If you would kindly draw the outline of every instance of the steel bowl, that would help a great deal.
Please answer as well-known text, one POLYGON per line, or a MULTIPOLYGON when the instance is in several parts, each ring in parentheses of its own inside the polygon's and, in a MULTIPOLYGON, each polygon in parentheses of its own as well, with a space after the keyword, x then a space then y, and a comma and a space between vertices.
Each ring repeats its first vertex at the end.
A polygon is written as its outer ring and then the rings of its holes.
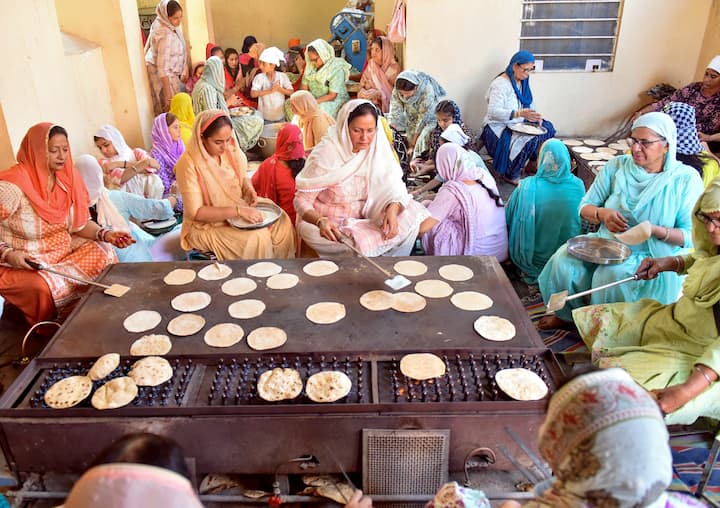
POLYGON ((270 202, 259 202, 256 207, 263 215, 264 219, 261 223, 249 223, 238 217, 228 218, 227 222, 234 227, 244 230, 252 230, 267 227, 275 223, 282 216, 282 209, 274 203, 270 202))
POLYGON ((568 240, 567 252, 576 258, 596 264, 610 265, 623 263, 631 254, 630 248, 618 241, 591 235, 581 235, 568 240))

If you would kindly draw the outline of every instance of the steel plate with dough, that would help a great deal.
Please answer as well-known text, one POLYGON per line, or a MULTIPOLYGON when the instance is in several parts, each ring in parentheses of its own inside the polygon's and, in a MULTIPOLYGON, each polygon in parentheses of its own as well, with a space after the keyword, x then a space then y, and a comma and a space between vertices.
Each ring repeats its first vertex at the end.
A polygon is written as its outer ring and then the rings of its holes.
POLYGON ((245 106, 240 106, 242 107, 231 108, 230 111, 230 116, 239 116, 250 115, 254 113, 255 109, 245 106))
POLYGON ((160 235, 165 233, 173 229, 177 223, 177 219, 174 217, 170 217, 172 218, 162 220, 148 221, 142 223, 142 228, 149 233, 153 235, 160 235))
POLYGON ((587 235, 581 235, 568 240, 568 253, 579 259, 593 263, 606 265, 623 263, 630 255, 631 249, 619 241, 587 235))
POLYGON ((259 223, 251 223, 246 221, 239 217, 235 217, 227 219, 227 222, 231 225, 239 229, 250 230, 263 228, 273 224, 279 219, 282 214, 282 209, 274 203, 268 202, 262 202, 257 204, 256 209, 262 213, 263 217, 263 221, 259 223))
POLYGON ((512 123, 507 126, 511 129, 516 132, 528 135, 541 135, 547 133, 547 129, 542 126, 522 122, 520 123, 512 123))

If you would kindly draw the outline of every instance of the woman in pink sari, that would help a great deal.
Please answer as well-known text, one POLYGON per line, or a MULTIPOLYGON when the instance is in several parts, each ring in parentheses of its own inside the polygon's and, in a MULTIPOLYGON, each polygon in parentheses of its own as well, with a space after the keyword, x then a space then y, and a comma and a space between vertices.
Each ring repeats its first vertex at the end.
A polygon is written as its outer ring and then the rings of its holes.
POLYGON ((383 113, 388 113, 390 100, 396 78, 402 70, 396 59, 393 43, 385 37, 380 36, 375 38, 371 44, 369 61, 360 81, 360 89, 357 97, 369 100, 381 109, 383 113))

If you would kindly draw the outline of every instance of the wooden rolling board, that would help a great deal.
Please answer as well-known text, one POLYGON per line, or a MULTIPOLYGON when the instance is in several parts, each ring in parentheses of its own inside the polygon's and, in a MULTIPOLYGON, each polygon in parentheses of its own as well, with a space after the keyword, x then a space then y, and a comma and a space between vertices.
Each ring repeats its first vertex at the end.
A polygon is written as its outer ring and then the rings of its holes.
MULTIPOLYGON (((424 311, 406 314, 392 310, 373 312, 360 307, 359 298, 363 293, 376 289, 391 290, 383 284, 383 275, 359 258, 346 256, 335 261, 341 270, 327 277, 310 277, 301 270, 314 259, 272 260, 283 267, 283 271, 300 276, 300 284, 288 290, 270 290, 265 285, 266 279, 250 277, 258 283, 256 291, 237 297, 226 296, 221 290, 222 283, 234 277, 247 277, 246 268, 257 261, 230 261, 226 263, 234 270, 230 277, 219 281, 206 281, 199 278, 185 286, 167 286, 162 278, 174 268, 191 268, 198 271, 209 262, 131 263, 112 265, 100 280, 105 283, 120 283, 132 288, 124 297, 114 298, 94 289, 84 298, 41 354, 42 358, 57 359, 96 357, 107 352, 117 352, 124 356, 129 354, 130 344, 145 334, 127 332, 122 325, 124 318, 140 309, 157 310, 163 318, 159 327, 145 333, 164 333, 170 336, 173 346, 169 355, 198 356, 252 353, 245 340, 229 348, 211 348, 203 342, 204 333, 215 324, 227 322, 241 324, 246 334, 259 326, 278 326, 288 333, 288 340, 284 347, 265 353, 341 352, 408 351, 460 348, 512 349, 517 350, 544 349, 543 343, 511 285, 494 257, 437 257, 428 256, 411 258, 427 264, 428 272, 422 276, 409 278, 414 282, 402 291, 412 291, 415 281, 440 278, 437 268, 453 262, 473 269, 474 277, 466 282, 449 282, 456 292, 471 290, 484 292, 494 300, 493 308, 478 312, 464 311, 453 306, 448 298, 428 300, 424 311), (190 291, 206 291, 213 299, 209 307, 197 312, 205 317, 206 325, 198 334, 188 337, 176 337, 166 333, 167 323, 180 313, 170 307, 173 296, 190 291), (481 315, 499 315, 515 323, 517 334, 510 342, 492 342, 481 337, 473 330, 473 322, 481 315), (347 316, 339 322, 328 325, 315 325, 305 318, 307 306, 320 301, 335 301, 345 304, 347 316), (268 306, 262 316, 246 320, 235 320, 228 315, 228 305, 242 299, 261 299, 268 306)), ((376 258, 379 264, 391 270, 395 262, 406 258, 384 258, 376 258)))

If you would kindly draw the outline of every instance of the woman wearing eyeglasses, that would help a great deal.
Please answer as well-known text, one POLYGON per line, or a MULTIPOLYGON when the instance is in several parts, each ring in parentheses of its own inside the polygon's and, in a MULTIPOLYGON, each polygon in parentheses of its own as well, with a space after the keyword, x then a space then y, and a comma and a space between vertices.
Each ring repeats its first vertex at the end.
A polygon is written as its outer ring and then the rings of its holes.
POLYGON ((534 174, 537 168, 537 157, 539 148, 545 140, 552 138, 555 134, 554 126, 537 111, 530 86, 529 76, 534 69, 535 58, 533 54, 523 50, 514 54, 505 70, 492 81, 486 95, 488 109, 484 121, 485 126, 482 132, 481 137, 489 153, 493 155, 493 168, 509 183, 517 187, 523 167, 528 163, 528 173, 534 174), (544 127, 548 131, 541 135, 528 135, 512 131, 508 126, 527 122, 544 127))
MULTIPOLYGON (((631 137, 627 140, 632 152, 614 158, 605 165, 580 203, 580 216, 591 222, 599 223, 599 230, 595 235, 613 240, 615 235, 645 221, 651 224, 651 235, 636 245, 628 245, 632 252, 627 260, 618 265, 599 265, 583 261, 570 255, 565 244, 550 258, 537 280, 545 303, 552 294, 565 290, 572 294, 632 276, 644 258, 674 256, 692 246, 691 227, 692 208, 703 190, 702 181, 696 170, 676 160, 676 126, 666 113, 653 112, 640 117, 632 124, 631 137)), ((626 283, 590 295, 589 303, 633 302, 643 298, 651 298, 665 304, 675 302, 683 282, 676 273, 666 272, 651 280, 626 283)), ((553 316, 545 316, 538 325, 544 329, 561 327, 571 320, 571 311, 588 303, 580 298, 571 301, 553 316)))
POLYGON ((667 305, 648 299, 637 301, 584 307, 573 312, 573 318, 583 338, 601 367, 620 367, 628 371, 633 378, 654 394, 666 415, 666 424, 691 424, 700 416, 720 418, 720 385, 717 381, 720 370, 720 219, 720 179, 715 179, 696 203, 692 223, 692 235, 695 251, 688 255, 669 255, 644 259, 637 270, 643 280, 651 283, 668 274, 674 279, 678 278, 676 274, 687 274, 682 287, 682 295, 677 302, 667 305))

